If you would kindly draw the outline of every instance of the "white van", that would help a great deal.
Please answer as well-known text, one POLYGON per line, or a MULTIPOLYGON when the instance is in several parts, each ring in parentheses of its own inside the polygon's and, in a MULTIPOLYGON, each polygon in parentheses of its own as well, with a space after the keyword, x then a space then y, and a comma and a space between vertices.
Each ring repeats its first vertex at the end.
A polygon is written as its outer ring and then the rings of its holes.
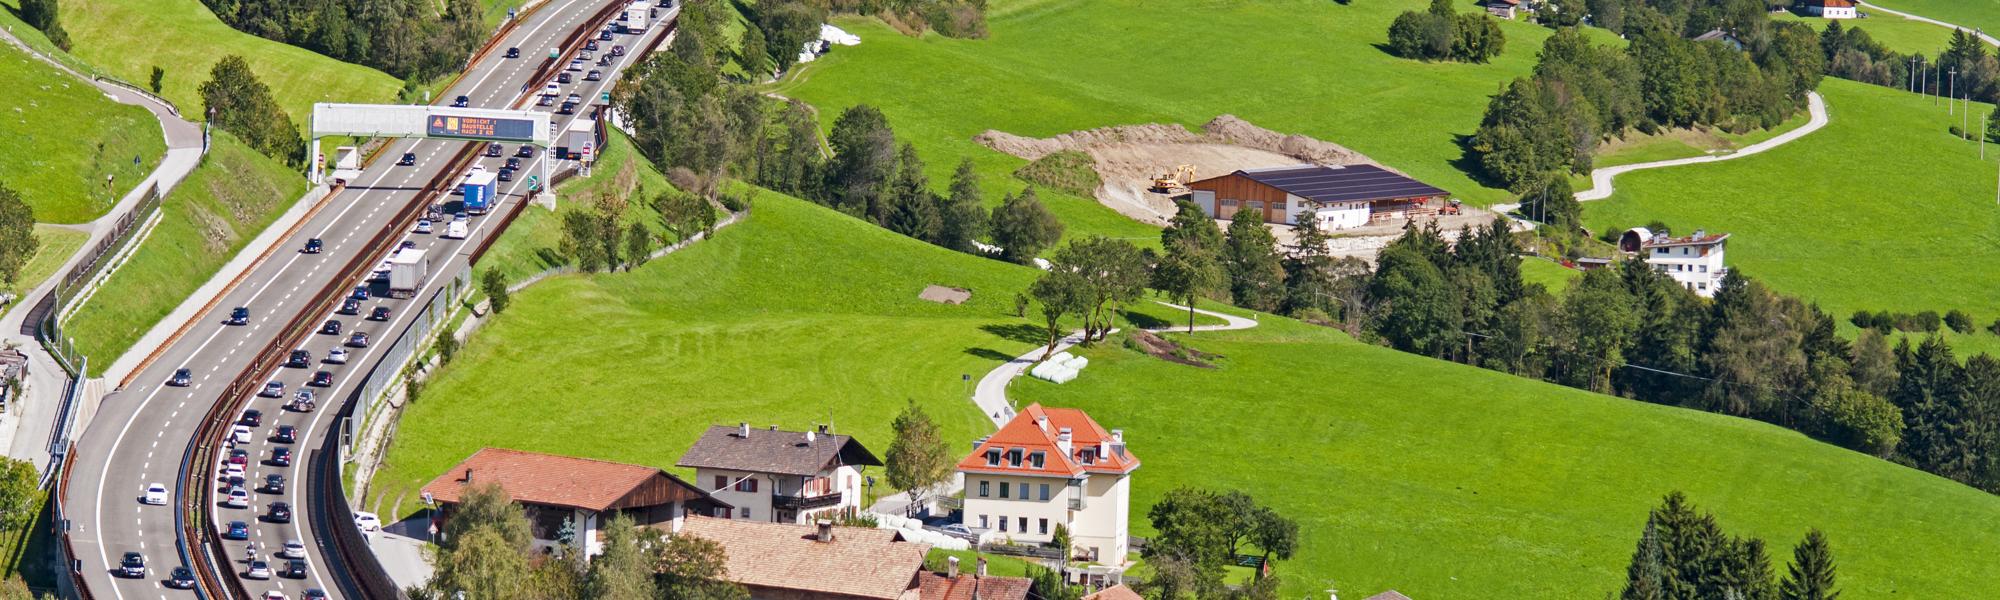
POLYGON ((455 220, 448 224, 443 237, 450 239, 465 239, 469 233, 466 221, 455 220))

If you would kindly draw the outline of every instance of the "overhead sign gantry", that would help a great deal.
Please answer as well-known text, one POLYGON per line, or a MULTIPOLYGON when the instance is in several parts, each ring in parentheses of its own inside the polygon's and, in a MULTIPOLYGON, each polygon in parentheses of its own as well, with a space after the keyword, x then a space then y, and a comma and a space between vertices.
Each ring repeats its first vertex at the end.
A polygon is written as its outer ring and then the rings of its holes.
MULTIPOLYGON (((311 135, 306 158, 313 166, 313 182, 323 182, 319 148, 320 139, 329 136, 450 139, 472 141, 521 143, 539 146, 544 152, 551 147, 554 135, 550 113, 544 112, 416 105, 315 103, 311 124, 311 135)), ((551 161, 542 160, 542 181, 548 181, 551 161)))

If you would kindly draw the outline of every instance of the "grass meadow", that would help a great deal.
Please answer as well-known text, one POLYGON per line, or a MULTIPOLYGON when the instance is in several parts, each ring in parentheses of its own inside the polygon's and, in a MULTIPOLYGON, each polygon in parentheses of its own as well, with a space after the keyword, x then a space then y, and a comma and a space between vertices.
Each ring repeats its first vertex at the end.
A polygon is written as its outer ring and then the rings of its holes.
POLYGON ((306 181, 287 167, 250 149, 231 134, 217 130, 210 154, 163 202, 161 222, 139 248, 64 325, 81 350, 97 364, 109 364, 206 281, 305 192, 306 181))
POLYGON ((96 88, 33 57, 12 44, 0 43, 0 81, 10 82, 8 94, 0 95, 0 182, 19 193, 34 210, 37 221, 48 223, 81 223, 100 217, 145 177, 164 155, 165 145, 159 124, 146 109, 115 103, 96 88), (112 185, 107 188, 106 177, 112 177, 112 185))
MULTIPOLYGON (((1885 0, 1881 1, 1869 0, 1869 3, 1912 14, 1950 23, 1967 28, 1982 28, 1989 32, 2000 32, 2000 0, 1885 0)), ((1879 19, 1900 18, 1878 12, 1876 17, 1859 21, 1865 25, 1879 19)), ((1862 7, 1861 12, 1870 12, 1867 7, 1862 7)))
POLYGON ((1064 386, 1023 379, 1010 392, 1015 401, 1083 408, 1106 427, 1122 428, 1143 465, 1133 479, 1134 535, 1149 535, 1144 510, 1175 486, 1241 489, 1301 523, 1300 556, 1278 566, 1286 597, 1312 596, 1331 586, 1360 597, 1393 588, 1415 598, 1597 598, 1617 593, 1647 512, 1666 492, 1681 490, 1734 534, 1765 538, 1781 573, 1792 547, 1811 526, 1826 530, 1838 557, 1843 598, 1974 597, 2000 584, 2000 532, 1963 525, 2000 519, 2000 497, 1758 422, 1604 396, 1358 343, 1338 332, 1267 315, 1258 329, 1171 336, 1196 348, 1221 355, 1214 370, 1177 366, 1109 343, 1083 353, 1093 361, 1085 375, 1064 386))
POLYGON ((36 252, 23 267, 13 286, 0 286, 0 291, 13 292, 20 295, 34 288, 53 275, 69 257, 82 247, 88 237, 88 233, 63 227, 39 223, 33 228, 40 244, 36 252))
MULTIPOLYGON (((1952 32, 1950 28, 1887 14, 1878 14, 1870 18, 1843 20, 1839 21, 1844 29, 1851 31, 1858 28, 1867 32, 1871 38, 1900 53, 1917 53, 1934 58, 1947 47, 1952 32)), ((1823 30, 1835 21, 1810 17, 1803 17, 1787 11, 1771 15, 1773 19, 1779 21, 1801 21, 1812 25, 1817 30, 1823 30)))

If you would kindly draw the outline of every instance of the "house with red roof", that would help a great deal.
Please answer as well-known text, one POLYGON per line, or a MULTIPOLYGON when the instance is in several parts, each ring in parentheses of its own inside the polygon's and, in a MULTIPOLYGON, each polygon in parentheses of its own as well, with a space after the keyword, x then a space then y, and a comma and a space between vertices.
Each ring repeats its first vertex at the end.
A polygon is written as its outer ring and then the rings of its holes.
POLYGON ((552 550, 564 545, 559 539, 566 523, 573 534, 569 549, 591 557, 601 552, 601 529, 614 515, 627 515, 638 525, 678 530, 688 515, 728 514, 733 507, 700 489, 656 467, 488 447, 478 451, 422 487, 425 503, 438 505, 439 510, 432 513, 433 523, 441 530, 470 489, 494 483, 526 512, 535 546, 552 550))
POLYGON ((1859 17, 1857 3, 1853 0, 1801 0, 1799 4, 1806 15, 1832 19, 1851 19, 1859 17))
POLYGON ((1121 430, 1106 430, 1081 410, 1033 405, 1020 412, 957 465, 964 486, 963 525, 982 535, 982 540, 1043 544, 1050 542, 1057 527, 1067 528, 1072 539, 1071 556, 1115 568, 1127 564, 1130 479, 1141 463, 1127 448, 1121 430))

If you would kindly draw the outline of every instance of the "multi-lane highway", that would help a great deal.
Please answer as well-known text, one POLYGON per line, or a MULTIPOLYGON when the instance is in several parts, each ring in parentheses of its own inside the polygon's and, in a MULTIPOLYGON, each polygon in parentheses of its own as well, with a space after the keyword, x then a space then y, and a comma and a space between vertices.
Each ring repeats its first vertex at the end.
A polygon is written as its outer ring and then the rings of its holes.
MULTIPOLYGON (((311 354, 308 366, 258 374, 259 380, 283 384, 280 395, 253 397, 247 407, 263 414, 243 443, 231 443, 195 460, 226 466, 234 449, 242 451, 247 508, 227 507, 229 482, 216 478, 195 489, 180 489, 180 469, 193 437, 232 381, 256 364, 261 351, 279 338, 286 324, 315 302, 351 260, 439 177, 466 143, 440 140, 400 140, 306 220, 132 380, 131 386, 108 396, 77 444, 64 507, 81 582, 95 598, 164 598, 188 593, 165 586, 172 569, 186 564, 177 542, 176 512, 183 498, 200 499, 222 531, 234 520, 244 523, 248 539, 227 542, 228 564, 219 566, 247 576, 250 542, 275 573, 270 580, 243 580, 253 596, 276 590, 298 599, 310 588, 342 596, 328 568, 330 546, 317 541, 304 513, 281 523, 271 518, 272 503, 283 502, 299 513, 310 507, 306 457, 331 433, 337 403, 348 398, 425 300, 464 269, 464 260, 450 260, 492 235, 499 218, 473 216, 465 239, 446 239, 442 222, 429 234, 396 232, 433 259, 424 287, 410 300, 384 298, 385 284, 377 283, 356 314, 314 315, 314 324, 330 319, 341 324, 339 335, 313 333, 300 347, 311 354), (273 556, 290 540, 303 542, 309 572, 301 579, 277 577, 287 563, 273 556), (119 577, 120 561, 127 552, 141 553, 149 571, 144 577, 119 577), (312 389, 319 403, 310 413, 287 408, 300 389, 312 389), (164 485, 170 496, 164 506, 145 503, 150 484, 164 485), (227 323, 236 306, 249 309, 242 325, 227 323), (344 364, 326 360, 336 347, 349 353, 344 364), (291 452, 290 466, 272 461, 280 448, 291 452), (331 378, 324 387, 307 384, 321 370, 331 378), (307 239, 321 240, 320 253, 302 252, 307 239), (270 474, 284 477, 283 490, 265 486, 270 474), (180 369, 187 369, 187 385, 169 385, 180 369), (365 346, 351 343, 354 331, 371 336, 365 346), (296 431, 289 442, 278 438, 280 426, 296 431), (397 165, 404 153, 415 154, 415 165, 397 165), (387 309, 386 319, 370 318, 378 307, 387 309)), ((616 0, 552 0, 520 23, 438 100, 445 105, 462 95, 478 108, 536 107, 532 97, 546 82, 532 80, 552 49, 586 26, 596 36, 595 17, 616 0), (508 47, 519 47, 519 58, 506 58, 508 47)), ((584 69, 604 72, 600 81, 585 81, 584 71, 571 71, 574 83, 559 86, 562 96, 574 93, 585 99, 574 114, 554 117, 558 132, 582 117, 640 51, 670 28, 657 24, 638 34, 621 34, 598 44, 600 56, 616 43, 632 50, 606 67, 592 59, 584 69)), ((504 185, 493 215, 525 197, 527 174, 540 172, 541 151, 520 160, 520 176, 504 185)), ((480 167, 497 172, 518 148, 509 144, 499 158, 477 158, 480 167)), ((547 76, 552 80, 571 56, 564 56, 547 76)), ((671 23, 671 10, 662 7, 660 23, 671 23)), ((193 549, 201 540, 182 540, 193 549)))

